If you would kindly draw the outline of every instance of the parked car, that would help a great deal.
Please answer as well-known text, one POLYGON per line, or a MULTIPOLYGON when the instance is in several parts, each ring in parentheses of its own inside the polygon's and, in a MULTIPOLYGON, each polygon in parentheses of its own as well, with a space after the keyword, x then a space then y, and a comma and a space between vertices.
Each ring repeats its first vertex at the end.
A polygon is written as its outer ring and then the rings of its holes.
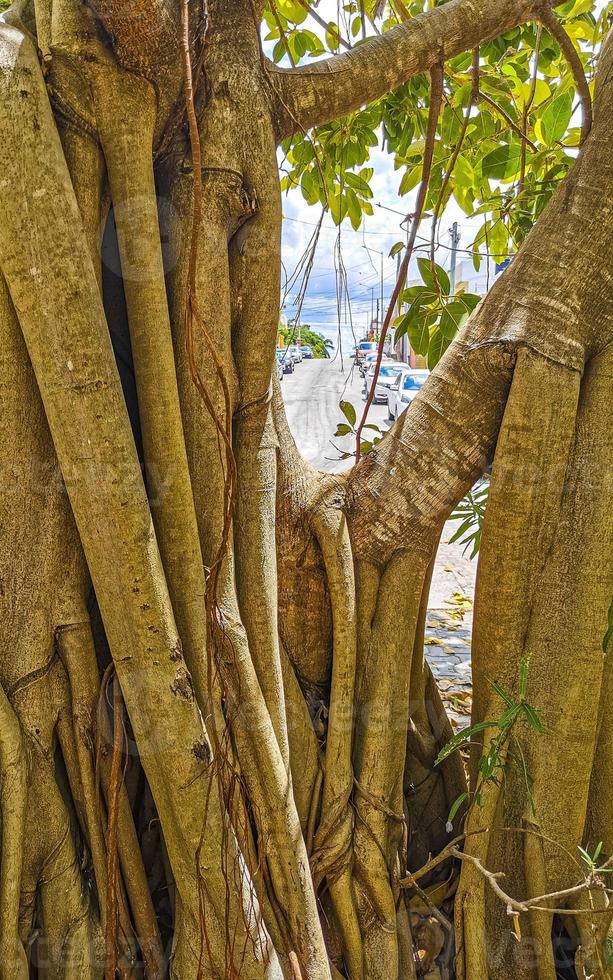
POLYGON ((429 375, 429 371, 424 369, 409 369, 402 371, 396 382, 389 387, 387 397, 389 420, 396 420, 414 399, 429 375))
POLYGON ((295 368, 295 361, 288 352, 288 348, 276 348, 276 355, 277 361, 281 366, 284 374, 294 373, 295 368))
MULTIPOLYGON (((396 383, 400 375, 404 369, 408 369, 409 365, 403 362, 391 361, 386 361, 381 364, 374 394, 374 403, 385 403, 387 400, 389 388, 396 383)), ((374 378, 376 363, 369 368, 364 380, 364 395, 367 400, 374 378)))
POLYGON ((358 367, 366 356, 371 353, 376 353, 378 346, 376 342, 366 341, 360 341, 355 348, 355 362, 358 367))
POLYGON ((300 348, 302 352, 304 359, 313 359, 313 351, 310 345, 302 344, 300 348))
POLYGON ((301 347, 295 344, 292 344, 287 347, 288 354, 291 356, 295 363, 299 363, 303 360, 303 355, 301 351, 301 347))
MULTIPOLYGON (((360 374, 364 377, 368 371, 376 362, 378 358, 378 350, 368 354, 361 360, 359 368, 360 374)), ((387 354, 382 354, 382 362, 389 362, 395 360, 387 354)))

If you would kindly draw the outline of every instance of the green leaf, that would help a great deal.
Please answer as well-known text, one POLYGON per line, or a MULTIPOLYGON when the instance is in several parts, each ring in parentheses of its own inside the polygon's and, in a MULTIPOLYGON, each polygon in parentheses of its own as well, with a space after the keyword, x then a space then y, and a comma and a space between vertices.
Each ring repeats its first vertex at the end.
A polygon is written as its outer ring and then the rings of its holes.
POLYGON ((544 142, 550 146, 563 137, 569 125, 572 113, 572 95, 570 91, 566 91, 551 102, 544 111, 540 123, 540 128, 544 142))
POLYGON ((338 26, 333 22, 329 22, 328 28, 326 32, 326 43, 331 51, 337 51, 340 45, 340 34, 338 26))
POLYGON ((427 354, 430 341, 428 318, 427 313, 421 313, 418 315, 410 315, 408 333, 410 344, 416 354, 423 355, 427 354))
POLYGON ((449 544, 452 544, 459 540, 473 525, 473 520, 472 516, 469 516, 461 523, 459 527, 449 539, 449 544))
POLYGON ((446 336, 444 332, 439 327, 433 334, 430 340, 428 351, 428 367, 431 371, 436 366, 451 343, 452 338, 446 336))
POLYGON ((401 197, 406 194, 416 186, 420 179, 421 175, 421 163, 420 165, 406 170, 401 180, 398 193, 401 197))
POLYGON ((403 302, 412 305, 416 299, 420 299, 422 304, 430 302, 437 298, 436 292, 433 292, 431 288, 421 285, 409 287, 403 291, 401 298, 403 302))
POLYGON ((340 437, 345 436, 353 432, 354 430, 352 426, 346 423, 338 423, 337 429, 335 433, 335 437, 340 437))
POLYGON ((395 341, 399 340, 406 334, 409 327, 411 318, 409 313, 408 313, 396 319, 394 327, 394 335, 395 341))
POLYGON ((439 329, 448 340, 452 340, 461 326, 463 326, 469 315, 469 311, 462 302, 453 302, 446 305, 439 324, 439 329))
POLYGON ((356 230, 360 227, 362 219, 362 209, 358 198, 354 190, 350 187, 346 189, 345 196, 347 203, 347 210, 353 229, 356 230))
POLYGON ((340 401, 339 406, 343 414, 348 421, 351 427, 355 426, 357 419, 357 415, 356 410, 352 403, 345 401, 340 401))
POLYGON ((475 173, 472 166, 465 156, 459 155, 456 161, 453 173, 456 183, 459 187, 466 188, 474 187, 475 183, 475 173))
POLYGON ((523 703, 519 702, 517 703, 513 703, 501 716, 498 723, 501 728, 507 728, 513 725, 522 710, 523 703))
POLYGON ((424 283, 437 294, 441 290, 443 294, 448 295, 450 291, 450 281, 448 275, 442 267, 437 264, 434 265, 438 286, 435 281, 432 266, 430 259, 423 257, 419 257, 417 261, 421 276, 424 283))
POLYGON ((456 751, 472 739, 474 735, 492 728, 498 727, 497 722, 484 721, 471 726, 456 734, 440 751, 435 761, 435 765, 438 765, 456 751))
POLYGON ((498 682, 493 682, 492 687, 502 700, 510 707, 516 705, 511 695, 507 693, 498 682))
POLYGON ((499 181, 505 181, 514 177, 518 172, 520 168, 521 150, 519 143, 505 143, 489 153, 483 158, 482 165, 482 172, 484 177, 499 181))
POLYGON ((467 309, 472 312, 481 301, 482 297, 476 294, 464 292, 457 295, 460 302, 464 304, 467 309))
POLYGON ((404 241, 398 241, 390 248, 389 256, 393 258, 400 252, 404 249, 405 245, 404 241))
POLYGON ((544 732, 544 727, 535 709, 525 701, 522 705, 522 710, 528 722, 533 729, 540 733, 544 732))
POLYGON ((447 823, 452 825, 454 819, 463 803, 468 800, 469 796, 468 792, 464 792, 459 795, 452 805, 449 813, 447 823))

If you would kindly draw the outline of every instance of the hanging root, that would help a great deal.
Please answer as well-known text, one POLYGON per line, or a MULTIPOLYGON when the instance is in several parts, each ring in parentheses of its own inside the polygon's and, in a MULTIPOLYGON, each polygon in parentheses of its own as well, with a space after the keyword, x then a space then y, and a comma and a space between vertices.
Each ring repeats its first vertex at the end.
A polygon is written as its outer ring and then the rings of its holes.
MULTIPOLYGON (((80 783, 84 818, 83 829, 90 846, 104 929, 107 901, 107 844, 105 840, 103 802, 96 782, 101 782, 107 800, 109 795, 110 765, 106 748, 113 741, 106 711, 101 711, 96 722, 96 714, 99 698, 99 676, 90 624, 83 622, 61 627, 56 631, 57 648, 69 681, 71 711, 69 717, 61 720, 70 726, 75 749, 76 763, 73 767, 66 763, 71 786, 80 783), (94 745, 96 740, 101 748, 98 754, 98 779, 95 772, 94 745)), ((123 879, 119 881, 118 893, 120 924, 120 944, 123 948, 132 931, 124 887, 148 978, 162 978, 165 968, 164 953, 126 789, 122 782, 119 794, 117 839, 123 879)), ((67 734, 60 728, 60 739, 65 758, 67 734)))
POLYGON ((19 920, 24 842, 25 813, 27 802, 27 765, 20 725, 4 692, 0 687, 0 833, 1 837, 0 856, 0 980, 27 980, 29 974, 26 956, 19 934, 19 920))
POLYGON ((571 69, 581 104, 581 111, 582 115, 580 145, 583 145, 591 130, 593 119, 593 111, 591 95, 582 62, 576 49, 571 39, 546 0, 540 7, 538 15, 541 22, 558 44, 571 69))
POLYGON ((358 601, 372 610, 358 668, 359 684, 356 733, 354 753, 356 782, 355 872, 362 896, 361 918, 365 949, 365 971, 375 977, 396 976, 399 968, 396 899, 397 858, 405 827, 403 791, 403 779, 409 716, 409 683, 411 672, 411 659, 423 585, 429 561, 410 559, 400 551, 389 563, 380 577, 362 572, 363 597, 358 588, 358 601))
POLYGON ((356 593, 351 545, 340 486, 333 481, 332 491, 324 491, 322 501, 315 507, 311 523, 323 556, 333 620, 333 653, 321 812, 310 863, 316 887, 325 878, 328 884, 343 944, 343 952, 349 975, 357 980, 363 976, 362 943, 352 880, 352 861, 353 811, 350 804, 353 789, 352 743, 354 719, 354 695, 357 661, 356 612, 356 593))

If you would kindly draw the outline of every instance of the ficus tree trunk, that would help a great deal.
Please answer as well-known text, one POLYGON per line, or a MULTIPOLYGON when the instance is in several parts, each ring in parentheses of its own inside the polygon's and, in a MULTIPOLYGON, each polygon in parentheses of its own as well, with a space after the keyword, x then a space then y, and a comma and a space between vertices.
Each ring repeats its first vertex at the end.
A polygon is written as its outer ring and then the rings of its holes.
MULTIPOLYGON (((613 301, 612 296, 613 48, 599 59, 593 127, 574 167, 511 265, 462 330, 412 406, 373 451, 344 476, 320 475, 301 459, 271 377, 278 322, 281 208, 275 147, 286 136, 338 117, 456 54, 544 12, 541 0, 452 0, 353 50, 310 67, 284 71, 267 62, 258 40, 262 0, 152 1, 16 0, 0 24, 0 978, 136 978, 412 978, 434 969, 412 900, 441 877, 411 877, 465 830, 463 858, 446 855, 447 891, 425 920, 448 930, 455 892, 455 975, 466 980, 555 980, 552 908, 559 908, 582 976, 607 976, 608 897, 604 887, 579 887, 578 847, 602 843, 602 862, 613 853, 611 667, 601 645, 613 592, 613 301), (519 664, 530 653, 530 698, 546 729, 522 728, 515 738, 530 784, 513 765, 447 824, 450 807, 467 789, 458 754, 434 766, 452 732, 422 651, 432 558, 446 517, 493 460, 493 475, 478 574, 473 653, 475 723, 499 716, 505 706, 490 681, 517 695, 519 664), (518 901, 557 894, 511 918, 483 870, 506 874, 505 890, 518 901)), ((470 780, 478 788, 481 745, 475 745, 470 780)))

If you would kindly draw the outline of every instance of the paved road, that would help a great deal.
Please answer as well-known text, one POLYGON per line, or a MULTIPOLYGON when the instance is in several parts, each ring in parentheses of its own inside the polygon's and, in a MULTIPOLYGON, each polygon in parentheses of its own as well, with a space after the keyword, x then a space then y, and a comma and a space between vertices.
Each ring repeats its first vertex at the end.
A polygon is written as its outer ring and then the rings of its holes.
MULTIPOLYGON (((354 450, 354 440, 351 436, 338 439, 333 438, 338 423, 346 421, 339 407, 340 399, 353 403, 359 419, 364 407, 363 380, 353 362, 346 359, 342 368, 339 360, 306 360, 297 365, 294 374, 284 376, 282 387, 288 420, 298 447, 305 458, 320 470, 336 472, 349 468, 354 460, 340 460, 340 452, 354 450)), ((369 414, 369 421, 387 429, 387 407, 382 405, 373 405, 369 414)))
MULTIPOLYGON (((465 725, 470 686, 470 632, 473 612, 464 598, 473 599, 476 563, 463 556, 461 546, 447 543, 458 525, 447 523, 438 553, 431 591, 426 643, 428 658, 455 721, 465 725)), ((338 422, 345 421, 338 405, 341 399, 351 402, 355 407, 359 419, 364 406, 363 381, 352 361, 345 360, 342 368, 339 360, 310 360, 298 364, 293 375, 285 375, 282 386, 288 421, 298 447, 305 458, 322 471, 337 472, 352 466, 352 459, 342 460, 340 452, 353 450, 353 436, 333 439, 338 422)), ((368 420, 387 430, 387 405, 372 405, 368 420)))

